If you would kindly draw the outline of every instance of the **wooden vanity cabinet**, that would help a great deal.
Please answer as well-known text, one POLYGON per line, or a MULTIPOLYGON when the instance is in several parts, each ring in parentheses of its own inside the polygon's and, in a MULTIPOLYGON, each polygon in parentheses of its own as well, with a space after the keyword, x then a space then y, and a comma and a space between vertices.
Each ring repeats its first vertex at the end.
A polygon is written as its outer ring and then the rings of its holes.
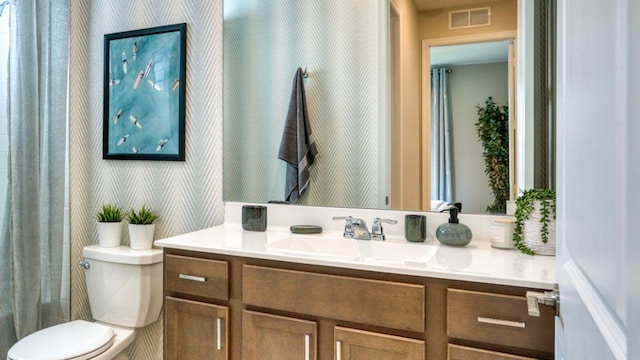
MULTIPOLYGON (((303 359, 314 360, 318 358, 317 343, 318 322, 243 310, 242 315, 242 360, 298 360, 303 359)), ((425 345, 424 341, 343 327, 335 326, 333 339, 334 347, 333 352, 335 360, 362 360, 377 359, 400 360, 424 360, 425 352, 425 345)))
POLYGON ((317 324, 316 322, 244 310, 242 314, 242 360, 317 360, 317 324))
MULTIPOLYGON (((385 281, 347 276, 339 276, 312 272, 253 265, 242 265, 242 297, 244 305, 275 311, 300 314, 323 321, 345 322, 423 333, 425 324, 425 285, 385 281)), ((289 359, 272 355, 288 348, 293 352, 304 356, 292 356, 291 359, 316 359, 315 322, 279 317, 243 311, 243 360, 255 360, 253 349, 258 347, 253 335, 261 330, 265 339, 267 333, 273 334, 276 324, 281 341, 270 341, 282 345, 261 346, 261 359, 289 359), (306 327, 305 332, 287 331, 293 326, 297 328, 306 327), (271 327, 255 326, 256 318, 271 327), (292 336, 292 342, 288 343, 283 331, 292 336), (303 342, 305 353, 300 352, 303 342)), ((381 332, 363 331, 341 326, 333 326, 333 357, 337 360, 377 359, 424 360, 424 340, 419 340, 394 336, 381 332)), ((325 349, 332 344, 324 344, 325 349)), ((329 352, 325 350, 325 359, 329 352)), ((269 339, 276 339, 275 335, 269 339)))
POLYGON ((524 294, 532 289, 302 264, 169 249, 165 249, 165 359, 197 359, 266 360, 272 359, 345 360, 377 359, 384 360, 422 360, 426 359, 479 360, 553 359, 554 314, 550 308, 541 307, 541 318, 528 317, 524 294))
POLYGON ((334 335, 335 347, 335 360, 358 360, 377 359, 400 360, 425 360, 425 341, 360 330, 341 327, 335 327, 334 335))
POLYGON ((228 340, 229 326, 229 308, 226 303, 228 299, 228 265, 227 261, 221 261, 176 255, 164 254, 164 283, 165 301, 164 324, 164 359, 177 360, 200 360, 204 359, 219 360, 229 359, 229 344, 228 340))
MULTIPOLYGON (((551 307, 540 306, 541 317, 529 316, 525 297, 448 288, 447 293, 447 337, 461 340, 506 347, 513 347, 534 352, 541 352, 552 353, 554 349, 554 335, 553 328, 554 312, 551 307)), ((480 358, 477 354, 473 356, 450 356, 450 359, 480 358)), ((503 359, 499 353, 491 356, 484 354, 482 358, 493 359, 503 359)), ((450 347, 449 353, 453 353, 450 347)))
POLYGON ((469 347, 449 344, 448 347, 448 360, 536 360, 533 358, 514 355, 492 351, 469 347))
POLYGON ((319 318, 331 319, 423 333, 425 325, 425 285, 385 281, 347 276, 341 276, 271 267, 250 265, 243 265, 242 282, 242 302, 247 305, 313 316, 319 318))
POLYGON ((166 296, 165 301, 165 359, 186 360, 199 360, 203 359, 220 360, 228 359, 227 327, 228 321, 228 307, 220 306, 166 296))

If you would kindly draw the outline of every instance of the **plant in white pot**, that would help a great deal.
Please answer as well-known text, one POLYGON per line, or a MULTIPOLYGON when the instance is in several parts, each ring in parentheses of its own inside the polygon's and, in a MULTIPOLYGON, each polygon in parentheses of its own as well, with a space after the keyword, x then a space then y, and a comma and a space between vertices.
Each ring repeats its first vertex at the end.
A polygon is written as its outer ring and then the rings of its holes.
POLYGON ((155 226, 155 221, 159 216, 144 204, 140 210, 132 210, 127 213, 126 217, 129 223, 128 227, 130 238, 130 247, 134 250, 147 250, 152 248, 155 226))
POLYGON ((513 239, 516 248, 526 254, 533 255, 555 255, 556 215, 556 195, 555 191, 546 189, 530 189, 524 191, 516 200, 516 209, 515 213, 516 223, 513 239))
POLYGON ((99 245, 102 247, 116 247, 120 246, 122 234, 122 221, 125 215, 124 211, 116 205, 110 204, 104 204, 96 215, 98 222, 98 229, 99 245))

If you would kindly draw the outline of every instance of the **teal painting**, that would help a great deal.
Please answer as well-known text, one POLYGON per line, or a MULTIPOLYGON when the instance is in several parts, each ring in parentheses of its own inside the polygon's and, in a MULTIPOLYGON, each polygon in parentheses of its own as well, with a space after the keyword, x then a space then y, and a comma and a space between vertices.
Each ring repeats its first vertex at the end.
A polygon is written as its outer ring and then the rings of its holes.
POLYGON ((186 23, 105 35, 104 105, 103 132, 103 159, 138 160, 169 160, 184 161, 184 110, 186 62, 186 23))

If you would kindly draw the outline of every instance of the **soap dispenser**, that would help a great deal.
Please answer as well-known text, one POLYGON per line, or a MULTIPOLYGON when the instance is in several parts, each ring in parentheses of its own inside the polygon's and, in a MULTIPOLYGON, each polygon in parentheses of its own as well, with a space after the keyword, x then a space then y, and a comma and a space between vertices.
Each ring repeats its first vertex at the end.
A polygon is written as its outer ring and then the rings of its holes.
POLYGON ((442 210, 441 212, 448 211, 450 215, 448 222, 439 225, 436 231, 436 238, 443 244, 451 246, 466 246, 472 240, 472 233, 470 229, 467 225, 459 223, 458 214, 458 208, 453 206, 442 210))

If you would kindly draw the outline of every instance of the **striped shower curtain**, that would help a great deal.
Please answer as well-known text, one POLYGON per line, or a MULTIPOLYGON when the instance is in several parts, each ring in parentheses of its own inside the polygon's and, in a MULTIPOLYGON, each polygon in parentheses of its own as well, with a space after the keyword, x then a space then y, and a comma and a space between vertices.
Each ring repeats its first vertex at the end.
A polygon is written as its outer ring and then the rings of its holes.
POLYGON ((68 0, 53 1, 43 0, 11 0, 10 56, 9 60, 8 123, 9 145, 7 200, 5 218, 0 221, 0 309, 5 320, 0 322, 0 358, 4 358, 12 343, 39 329, 57 323, 60 319, 64 224, 65 158, 67 107, 69 8, 68 0))

